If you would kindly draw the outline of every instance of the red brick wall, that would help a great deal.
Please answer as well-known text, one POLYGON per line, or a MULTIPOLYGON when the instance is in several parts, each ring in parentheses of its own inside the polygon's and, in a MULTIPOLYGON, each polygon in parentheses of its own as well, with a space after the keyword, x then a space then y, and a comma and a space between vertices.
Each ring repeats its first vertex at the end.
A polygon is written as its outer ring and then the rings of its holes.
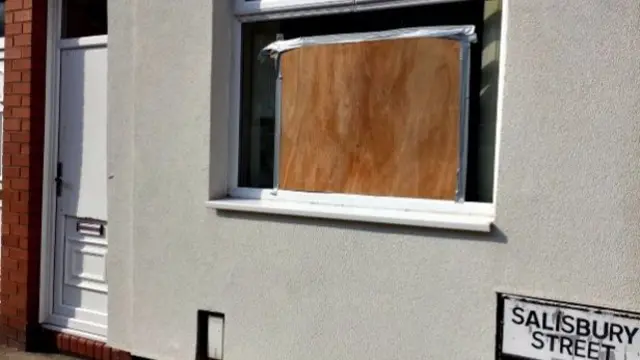
POLYGON ((38 331, 39 274, 41 230, 42 179, 44 141, 46 46, 46 19, 47 7, 46 0, 5 0, 5 66, 3 147, 2 240, 0 267, 0 343, 21 349, 34 348, 38 331))
POLYGON ((127 352, 112 348, 102 342, 86 339, 72 335, 51 331, 44 331, 41 338, 43 350, 82 357, 82 358, 94 360, 131 360, 132 356, 127 352))

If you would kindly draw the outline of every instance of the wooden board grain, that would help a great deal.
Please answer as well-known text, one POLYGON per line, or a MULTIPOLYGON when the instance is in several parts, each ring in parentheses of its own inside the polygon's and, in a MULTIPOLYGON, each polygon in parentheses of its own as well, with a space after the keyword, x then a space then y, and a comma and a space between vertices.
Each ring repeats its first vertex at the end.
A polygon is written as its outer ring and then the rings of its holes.
POLYGON ((282 85, 280 157, 279 166, 279 188, 289 190, 437 199, 454 199, 457 181, 460 101, 460 43, 454 40, 431 38, 416 38, 311 46, 297 49, 284 53, 281 58, 282 85))

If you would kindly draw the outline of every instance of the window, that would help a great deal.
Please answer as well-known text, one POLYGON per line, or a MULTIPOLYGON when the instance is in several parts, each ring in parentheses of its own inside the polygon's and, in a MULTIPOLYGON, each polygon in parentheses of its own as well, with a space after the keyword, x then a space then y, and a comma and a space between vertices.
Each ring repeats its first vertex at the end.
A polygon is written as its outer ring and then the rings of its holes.
POLYGON ((4 38, 5 34, 5 21, 4 17, 5 7, 5 0, 1 0, 0 3, 0 37, 4 38))
MULTIPOLYGON (((352 1, 297 1, 303 8, 312 3, 320 8, 302 15, 274 17, 241 16, 241 74, 240 115, 237 138, 237 173, 232 174, 231 197, 292 201, 302 203, 416 211, 451 209, 467 213, 474 208, 486 209, 493 202, 499 30, 499 0, 445 2, 399 7, 390 6, 402 1, 374 1, 382 8, 362 11, 356 6, 345 12, 339 10, 352 1), (356 42, 345 44, 325 43, 284 52, 278 62, 262 60, 258 55, 269 44, 278 40, 361 33, 383 34, 409 28, 432 28, 441 26, 473 27, 478 40, 467 47, 464 41, 433 37, 356 42)), ((257 4, 254 11, 295 5, 289 0, 243 1, 257 4)))
POLYGON ((107 34, 107 0, 63 0, 62 25, 62 39, 83 37, 90 36, 103 35, 107 34))

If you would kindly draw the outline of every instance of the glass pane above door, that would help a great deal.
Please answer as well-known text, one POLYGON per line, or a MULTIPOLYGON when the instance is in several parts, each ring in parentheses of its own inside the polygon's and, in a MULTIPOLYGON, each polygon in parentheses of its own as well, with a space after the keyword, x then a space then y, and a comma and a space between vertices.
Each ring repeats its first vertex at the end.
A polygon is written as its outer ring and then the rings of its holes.
POLYGON ((63 0, 62 17, 62 38, 74 38, 90 36, 103 35, 107 35, 107 0, 63 0))

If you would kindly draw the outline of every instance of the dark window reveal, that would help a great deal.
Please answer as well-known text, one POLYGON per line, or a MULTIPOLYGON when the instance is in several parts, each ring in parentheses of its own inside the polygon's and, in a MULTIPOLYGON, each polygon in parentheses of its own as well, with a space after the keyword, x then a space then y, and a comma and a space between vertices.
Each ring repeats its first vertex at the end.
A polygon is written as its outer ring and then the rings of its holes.
POLYGON ((89 36, 103 35, 107 35, 107 0, 63 0, 62 29, 62 38, 73 38, 89 36))
POLYGON ((0 37, 4 37, 5 35, 5 21, 4 17, 5 9, 5 0, 0 0, 0 37))

